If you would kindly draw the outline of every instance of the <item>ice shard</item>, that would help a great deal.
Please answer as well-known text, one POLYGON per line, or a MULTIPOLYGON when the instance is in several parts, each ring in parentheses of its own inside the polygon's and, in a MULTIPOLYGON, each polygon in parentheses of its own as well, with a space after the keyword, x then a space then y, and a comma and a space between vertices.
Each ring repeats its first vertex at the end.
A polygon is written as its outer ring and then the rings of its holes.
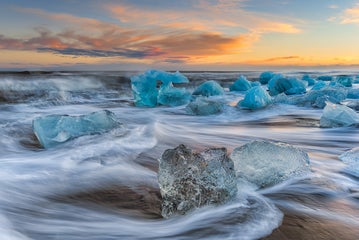
POLYGON ((158 177, 162 199, 162 216, 167 218, 175 214, 184 214, 196 208, 207 205, 217 205, 225 202, 235 197, 237 193, 237 181, 232 160, 228 158, 227 153, 225 148, 213 148, 197 153, 195 153, 184 145, 180 145, 174 149, 169 149, 165 151, 160 159, 158 177))
POLYGON ((95 112, 85 115, 78 116, 60 115, 50 115, 42 117, 34 118, 32 126, 33 126, 33 130, 41 145, 45 148, 50 148, 65 142, 72 139, 85 135, 98 134, 103 133, 117 127, 121 126, 122 124, 118 122, 114 113, 107 110, 95 112))
POLYGON ((293 177, 302 175, 308 173, 310 170, 310 164, 308 154, 302 150, 288 144, 268 141, 254 141, 234 149, 229 158, 233 160, 238 179, 239 177, 262 188, 274 185, 293 177))
POLYGON ((334 104, 330 102, 326 102, 326 105, 323 111, 323 113, 320 119, 320 127, 328 127, 326 128, 338 127, 351 126, 349 125, 359 124, 359 114, 357 113, 352 109, 346 106, 338 104, 334 104))

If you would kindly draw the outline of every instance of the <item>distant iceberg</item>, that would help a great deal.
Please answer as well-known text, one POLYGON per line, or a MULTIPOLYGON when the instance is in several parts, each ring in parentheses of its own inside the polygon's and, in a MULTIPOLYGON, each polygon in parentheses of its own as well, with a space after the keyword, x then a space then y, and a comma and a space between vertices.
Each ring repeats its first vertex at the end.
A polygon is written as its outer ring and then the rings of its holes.
POLYGON ((58 115, 52 115, 41 117, 35 118, 32 124, 33 130, 41 145, 45 148, 50 148, 75 138, 85 135, 97 134, 105 132, 117 127, 121 126, 122 124, 118 122, 114 113, 107 110, 95 112, 85 115, 78 116, 58 115))

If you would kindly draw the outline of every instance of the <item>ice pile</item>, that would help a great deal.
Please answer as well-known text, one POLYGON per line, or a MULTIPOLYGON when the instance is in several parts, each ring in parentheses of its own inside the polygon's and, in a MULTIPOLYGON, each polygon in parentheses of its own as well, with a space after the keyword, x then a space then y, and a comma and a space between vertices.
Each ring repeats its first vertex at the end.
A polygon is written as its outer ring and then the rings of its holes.
POLYGON ((174 73, 170 73, 158 70, 149 70, 144 73, 137 75, 131 77, 131 86, 134 97, 134 102, 136 106, 156 107, 158 103, 165 105, 174 106, 181 105, 189 102, 189 93, 184 89, 178 89, 173 87, 172 83, 189 83, 188 79, 178 71, 174 73), (158 82, 162 82, 161 89, 157 86, 158 82), (170 97, 172 93, 174 96, 170 97))
POLYGON ((355 111, 348 107, 343 105, 330 103, 331 102, 326 102, 326 105, 323 111, 323 113, 320 119, 320 127, 339 127, 348 126, 356 124, 359 124, 359 115, 355 111))
POLYGON ((241 75, 238 80, 237 80, 229 87, 230 91, 245 91, 249 90, 252 86, 252 85, 247 79, 245 76, 241 75))
POLYGON ((268 85, 268 89, 270 93, 271 96, 277 95, 284 92, 285 94, 289 95, 305 93, 306 91, 306 85, 304 81, 296 79, 297 78, 288 78, 280 76, 275 76, 269 81, 268 85))
POLYGON ((160 159, 158 177, 162 199, 162 216, 167 218, 174 214, 184 214, 196 208, 206 205, 223 203, 235 197, 237 193, 237 182, 232 159, 227 158, 227 152, 225 148, 211 148, 199 153, 195 153, 184 145, 180 145, 174 149, 169 149, 165 151, 160 159))
POLYGON ((272 103, 272 100, 270 95, 260 86, 256 86, 256 87, 251 88, 246 94, 243 100, 238 102, 237 106, 240 107, 251 109, 253 110, 263 108, 272 103))
POLYGON ((235 148, 229 157, 233 160, 238 179, 239 177, 262 188, 274 185, 295 176, 299 176, 308 173, 310 170, 309 155, 302 150, 288 144, 266 141, 254 141, 237 148, 235 148))
POLYGON ((262 72, 260 75, 259 80, 261 84, 267 84, 275 75, 276 74, 270 71, 266 71, 268 72, 262 72))
POLYGON ((60 115, 50 115, 42 117, 34 118, 32 126, 33 126, 33 130, 41 145, 45 148, 50 148, 65 142, 72 139, 85 135, 98 134, 103 133, 117 127, 121 126, 122 124, 118 122, 114 113, 110 111, 106 110, 101 110, 103 111, 94 112, 87 115, 76 116, 60 115))
POLYGON ((224 89, 221 87, 222 86, 215 81, 211 80, 205 82, 200 85, 193 91, 192 95, 200 95, 208 97, 210 96, 223 95, 224 93, 224 89))
POLYGON ((220 102, 213 100, 210 99, 206 97, 198 97, 187 105, 186 108, 187 113, 191 114, 192 115, 201 115, 203 116, 216 114, 222 112, 224 107, 224 104, 220 102))

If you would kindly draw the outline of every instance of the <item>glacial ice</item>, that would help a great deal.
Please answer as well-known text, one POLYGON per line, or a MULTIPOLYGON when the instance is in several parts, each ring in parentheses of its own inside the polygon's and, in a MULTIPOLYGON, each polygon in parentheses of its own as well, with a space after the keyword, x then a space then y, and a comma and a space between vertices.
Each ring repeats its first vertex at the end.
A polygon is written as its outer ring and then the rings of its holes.
POLYGON ((318 81, 315 83, 311 89, 312 90, 321 90, 323 88, 327 86, 326 82, 319 80, 321 81, 318 81))
POLYGON ((203 83, 196 88, 192 94, 193 95, 200 95, 208 97, 209 96, 223 95, 224 93, 224 89, 215 81, 211 80, 203 83))
POLYGON ((213 148, 197 153, 195 153, 184 145, 180 145, 174 149, 169 149, 165 151, 160 159, 158 177, 162 199, 162 216, 167 218, 175 214, 179 214, 183 215, 192 210, 199 207, 212 204, 220 204, 229 200, 235 197, 237 193, 237 181, 232 160, 228 158, 226 148, 213 148))
POLYGON ((114 113, 110 111, 106 110, 101 111, 95 112, 85 115, 78 116, 58 115, 50 115, 42 117, 35 118, 32 124, 33 130, 41 145, 45 148, 50 148, 58 145, 72 139, 85 135, 97 134, 105 132, 122 125, 118 122, 114 113))
POLYGON ((243 100, 238 102, 237 106, 246 108, 254 110, 256 109, 263 108, 272 103, 272 101, 271 97, 261 86, 257 86, 250 89, 246 94, 243 100))
POLYGON ((307 75, 303 75, 302 80, 308 82, 308 86, 313 86, 315 84, 315 80, 308 75, 306 74, 307 75))
POLYGON ((269 81, 268 85, 268 89, 270 93, 270 95, 274 96, 279 94, 283 92, 288 95, 300 94, 306 92, 306 84, 301 80, 294 78, 278 77, 274 77, 269 81))
POLYGON ((238 80, 237 80, 229 87, 230 91, 245 91, 249 90, 252 86, 250 82, 249 82, 245 76, 241 75, 238 80))
POLYGON ((359 88, 355 88, 357 89, 349 89, 348 92, 347 98, 355 99, 359 99, 359 88))
POLYGON ((339 156, 339 160, 340 158, 344 163, 348 164, 348 167, 346 169, 346 171, 353 175, 357 177, 359 177, 359 147, 358 147, 351 149, 351 150, 344 153, 339 156))
MULTIPOLYGON (((158 70, 149 70, 144 73, 137 75, 131 77, 131 86, 134 97, 134 102, 136 106, 156 107, 158 102, 159 90, 157 86, 157 81, 163 82, 161 86, 165 88, 173 83, 185 83, 189 82, 187 78, 179 72, 171 73, 166 72, 158 70)), ((180 91, 173 90, 177 96, 180 91)))
POLYGON ((158 104, 174 107, 175 106, 185 105, 186 104, 190 101, 191 97, 191 93, 184 88, 176 88, 172 86, 172 82, 167 85, 161 86, 158 96, 158 104))
POLYGON ((229 158, 233 160, 238 179, 239 177, 262 188, 274 185, 293 177, 302 175, 310 171, 309 155, 302 150, 288 144, 266 141, 253 141, 240 147, 234 149, 229 158))
POLYGON ((319 90, 312 90, 307 93, 304 97, 303 102, 308 102, 314 107, 323 108, 327 105, 324 102, 329 101, 333 103, 339 103, 345 99, 346 99, 348 92, 344 87, 335 87, 327 86, 319 90))
POLYGON ((317 80, 320 81, 332 81, 333 79, 333 77, 331 76, 324 75, 322 76, 317 77, 317 80))
POLYGON ((359 114, 350 108, 346 106, 338 104, 334 104, 330 102, 326 102, 326 105, 323 111, 323 113, 320 119, 320 127, 325 127, 329 128, 338 127, 349 126, 355 124, 359 124, 359 114))
POLYGON ((223 103, 212 100, 206 97, 198 97, 193 101, 189 103, 186 107, 186 110, 189 114, 194 115, 199 115, 203 116, 216 114, 222 112, 224 105, 223 103))
POLYGON ((261 84, 267 84, 272 78, 273 76, 274 78, 275 73, 274 73, 270 71, 265 71, 267 72, 262 72, 259 77, 259 80, 261 84))
POLYGON ((346 87, 352 87, 353 79, 351 76, 343 75, 338 76, 336 78, 336 82, 346 87))

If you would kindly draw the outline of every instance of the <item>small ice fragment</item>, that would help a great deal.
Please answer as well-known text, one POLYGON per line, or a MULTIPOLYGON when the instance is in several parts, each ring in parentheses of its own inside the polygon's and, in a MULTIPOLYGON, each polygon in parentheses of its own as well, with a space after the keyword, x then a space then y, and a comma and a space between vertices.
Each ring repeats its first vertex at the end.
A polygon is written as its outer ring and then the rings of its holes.
POLYGON ((186 104, 190 101, 191 97, 191 93, 184 88, 177 88, 173 87, 171 83, 170 84, 162 86, 161 87, 159 91, 158 98, 158 103, 162 105, 169 106, 178 106, 186 104))
POLYGON ((359 114, 350 108, 346 106, 338 104, 334 104, 330 102, 326 102, 326 105, 323 111, 323 113, 320 120, 320 127, 325 127, 329 128, 338 127, 348 126, 359 123, 359 114))
POLYGON ((257 86, 250 89, 246 94, 243 100, 238 102, 237 106, 254 110, 257 109, 263 108, 272 103, 272 101, 271 97, 261 86, 257 86))
POLYGON ((300 176, 310 171, 309 155, 302 150, 288 144, 266 141, 254 141, 234 149, 230 157, 233 161, 238 178, 242 178, 262 188, 274 185, 295 176, 300 176))
POLYGON ((206 97, 199 97, 194 100, 194 101, 189 103, 186 107, 186 111, 190 114, 195 115, 201 115, 203 116, 216 114, 222 112, 224 107, 224 103, 218 102, 214 100, 209 99, 206 97))
POLYGON ((192 210, 199 207, 213 204, 217 205, 225 202, 235 197, 237 193, 237 181, 232 160, 228 158, 226 148, 213 148, 197 153, 192 152, 192 150, 183 145, 180 145, 174 149, 169 149, 165 151, 160 159, 158 177, 162 199, 162 216, 167 218, 174 214, 179 214, 183 215, 192 210))
POLYGON ((259 77, 259 80, 261 84, 267 84, 272 78, 272 76, 273 78, 275 74, 274 73, 270 71, 265 71, 267 72, 262 72, 259 77))
POLYGON ((229 87, 230 91, 245 91, 249 90, 252 86, 250 82, 247 80, 245 76, 242 75, 229 87))
POLYGON ((85 135, 97 134, 105 132, 122 125, 117 120, 115 114, 108 110, 104 110, 84 115, 79 116, 57 115, 51 115, 42 117, 34 118, 32 126, 33 126, 33 130, 40 143, 44 148, 48 148, 53 147, 74 138, 79 137, 85 135))
POLYGON ((208 96, 223 95, 224 93, 224 89, 215 81, 211 80, 203 83, 196 88, 192 94, 193 95, 200 95, 208 97, 208 96))

